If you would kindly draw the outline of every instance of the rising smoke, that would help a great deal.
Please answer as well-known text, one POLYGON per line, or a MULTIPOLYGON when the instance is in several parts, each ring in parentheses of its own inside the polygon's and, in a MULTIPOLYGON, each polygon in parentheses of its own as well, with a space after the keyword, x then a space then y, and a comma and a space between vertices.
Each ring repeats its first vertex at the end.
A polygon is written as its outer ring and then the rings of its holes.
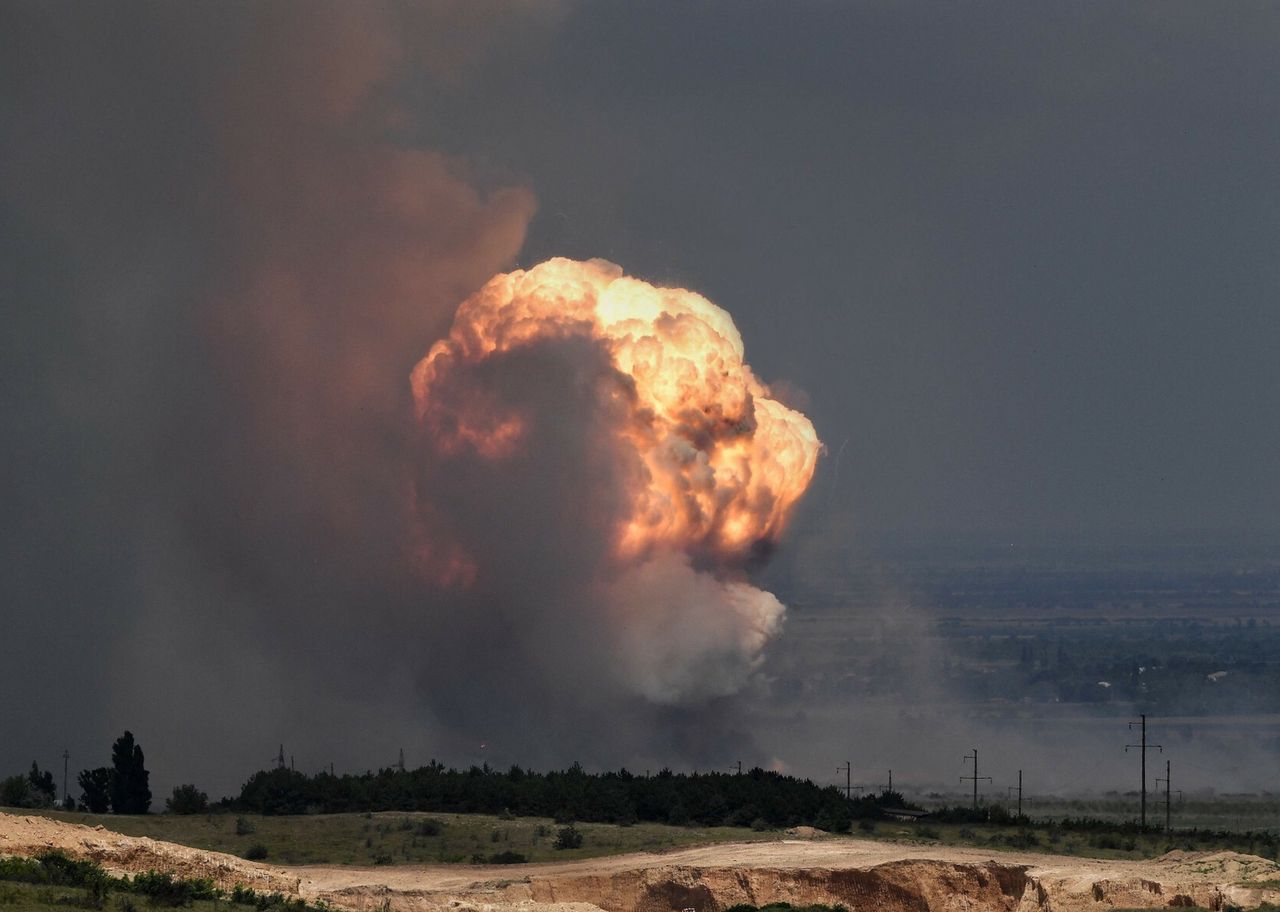
POLYGON ((527 50, 557 21, 555 5, 495 12, 490 4, 359 5, 275 3, 234 8, 14 6, 7 13, 22 77, 5 106, 4 210, 27 246, 6 298, 34 303, 12 322, 4 414, 17 424, 4 437, 23 521, 5 528, 6 592, 18 638, 70 647, 22 657, 6 668, 8 727, 69 747, 90 766, 94 747, 125 726, 137 732, 155 769, 228 790, 284 739, 302 767, 375 765, 401 743, 414 754, 467 763, 483 739, 502 763, 625 762, 642 745, 664 763, 720 751, 738 735, 722 699, 743 685, 781 621, 782 605, 746 580, 747 569, 775 542, 812 469, 818 445, 806 420, 775 403, 742 362, 741 343, 726 314, 689 292, 653 289, 602 264, 552 264, 525 273, 527 286, 556 272, 582 275, 558 300, 577 310, 569 326, 542 311, 498 352, 469 348, 468 314, 506 288, 515 302, 513 264, 536 206, 521 180, 489 180, 462 158, 415 144, 397 91, 409 73, 434 92, 460 91, 489 55, 527 50), (590 307, 606 287, 646 303, 647 336, 590 307))
MULTIPOLYGON (((437 343, 413 371, 413 388, 422 435, 423 467, 419 489, 425 524, 423 559, 443 584, 482 585, 492 576, 514 577, 495 552, 527 549, 549 529, 568 523, 592 544, 566 555, 575 563, 573 597, 604 634, 598 645, 614 654, 610 666, 629 689, 657 703, 680 704, 733 693, 741 687, 783 619, 781 602, 744 581, 748 564, 774 544, 815 469, 820 444, 808 419, 773 399, 743 360, 743 344, 728 314, 699 295, 679 289, 658 288, 627 277, 613 264, 557 259, 532 269, 498 276, 460 306, 449 336, 437 343), (550 463, 539 467, 516 457, 522 449, 550 454, 550 463)), ((562 565, 566 554, 547 553, 540 559, 551 569, 562 565)), ((534 624, 558 624, 557 612, 536 618, 534 624)))

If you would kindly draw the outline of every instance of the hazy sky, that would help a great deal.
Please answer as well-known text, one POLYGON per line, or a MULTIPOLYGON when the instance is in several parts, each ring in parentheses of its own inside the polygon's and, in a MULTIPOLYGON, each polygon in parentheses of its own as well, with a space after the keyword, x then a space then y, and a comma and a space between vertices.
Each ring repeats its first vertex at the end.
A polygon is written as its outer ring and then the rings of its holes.
MULTIPOLYGON (((1128 534, 1280 528, 1280 175, 1280 9, 1273 3, 409 3, 381 5, 0 2, 0 381, 3 627, 22 648, 4 664, 1 729, 57 744, 87 757, 155 698, 153 742, 172 738, 218 687, 271 704, 232 737, 214 725, 171 753, 253 763, 305 701, 360 667, 380 670, 385 642, 352 641, 350 606, 410 604, 399 581, 380 573, 376 531, 395 527, 379 468, 396 452, 408 368, 444 329, 453 305, 495 271, 556 256, 609 258, 637 277, 700 290, 734 315, 754 370, 810 415, 829 448, 795 538, 814 535, 815 516, 872 540, 887 532, 1128 534), (179 685, 189 662, 204 669, 199 682, 179 685), (359 569, 333 570, 338 553, 359 569), (263 604, 284 621, 262 624, 263 604)), ((315 743, 381 724, 358 702, 334 709, 315 743)), ((0 772, 29 762, 30 747, 4 736, 0 772)), ((402 615, 385 608, 388 641, 402 615)))

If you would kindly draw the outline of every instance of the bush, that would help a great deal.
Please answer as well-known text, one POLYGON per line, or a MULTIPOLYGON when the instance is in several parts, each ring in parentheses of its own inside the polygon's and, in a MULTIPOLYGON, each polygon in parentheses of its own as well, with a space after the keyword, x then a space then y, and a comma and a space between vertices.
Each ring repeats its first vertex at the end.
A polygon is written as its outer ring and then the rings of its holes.
POLYGON ((431 837, 439 835, 444 825, 438 820, 431 818, 427 818, 420 821, 417 825, 415 832, 417 836, 431 837))
POLYGON ((269 852, 266 846, 261 843, 254 843, 244 851, 243 856, 246 860, 257 861, 265 860, 268 856, 269 852))
POLYGON ((26 808, 32 806, 32 797, 29 783, 27 777, 22 775, 16 775, 0 780, 0 806, 19 808, 26 808))
POLYGON ((250 835, 256 831, 256 829, 252 822, 241 816, 237 816, 235 823, 235 834, 238 836, 250 835))
POLYGON ((166 809, 169 813, 183 815, 206 813, 209 807, 208 797, 206 793, 200 790, 193 784, 184 784, 174 788, 171 798, 166 799, 166 809))
POLYGON ((875 831, 875 825, 874 821, 866 819, 858 821, 858 829, 863 832, 872 833, 875 831))
POLYGON ((146 896, 152 905, 165 905, 173 907, 190 905, 194 900, 209 900, 217 898, 220 894, 211 881, 207 879, 175 880, 171 874, 149 871, 135 876, 130 884, 131 891, 146 896))
POLYGON ((557 834, 554 844, 554 848, 561 850, 567 850, 580 848, 583 843, 583 835, 573 824, 560 829, 557 834))
POLYGON ((522 853, 511 850, 505 850, 490 856, 489 861, 494 864, 523 864, 528 862, 527 856, 522 853))

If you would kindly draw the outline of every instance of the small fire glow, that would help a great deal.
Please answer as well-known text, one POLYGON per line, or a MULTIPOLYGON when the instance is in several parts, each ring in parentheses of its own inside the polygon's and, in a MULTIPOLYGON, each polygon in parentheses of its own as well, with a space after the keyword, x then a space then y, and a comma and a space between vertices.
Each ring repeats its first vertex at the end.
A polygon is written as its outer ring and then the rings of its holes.
MULTIPOLYGON (((556 258, 529 269, 498 275, 459 306, 449 335, 436 343, 411 374, 417 415, 426 436, 441 453, 488 461, 497 469, 523 446, 533 423, 550 417, 518 410, 491 388, 468 386, 460 377, 491 360, 550 343, 578 341, 598 351, 610 370, 606 419, 591 427, 625 467, 616 474, 620 507, 612 508, 609 550, 613 560, 599 582, 605 608, 622 617, 628 639, 619 650, 637 664, 630 676, 642 694, 667 703, 689 696, 728 693, 739 687, 780 625, 783 609, 776 598, 743 582, 746 566, 779 538, 793 509, 812 479, 821 445, 811 421, 775 399, 744 361, 743 341, 729 314, 702 296, 684 289, 657 287, 624 275, 620 267, 602 260, 582 262, 556 258), (707 677, 690 672, 706 655, 727 650, 738 657, 728 672, 707 677)), ((456 562, 484 571, 476 554, 456 562)))

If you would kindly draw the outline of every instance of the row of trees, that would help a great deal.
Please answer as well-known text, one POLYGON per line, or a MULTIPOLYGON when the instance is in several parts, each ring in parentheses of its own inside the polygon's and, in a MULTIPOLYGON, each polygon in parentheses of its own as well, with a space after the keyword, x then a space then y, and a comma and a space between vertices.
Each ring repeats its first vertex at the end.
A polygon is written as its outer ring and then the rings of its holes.
POLYGON ((30 772, 24 775, 20 774, 0 780, 0 806, 27 808, 46 808, 56 806, 56 787, 52 773, 48 771, 41 771, 37 763, 33 761, 30 772))
MULTIPOLYGON (((625 823, 644 821, 683 824, 775 827, 809 825, 836 832, 847 831, 854 816, 863 816, 859 802, 849 802, 839 789, 757 768, 739 775, 723 773, 677 774, 665 769, 652 777, 635 775, 625 770, 590 775, 577 764, 567 770, 541 773, 514 767, 504 773, 485 766, 458 771, 435 762, 415 770, 386 769, 376 773, 337 776, 324 772, 311 776, 284 767, 256 773, 243 785, 239 796, 226 804, 239 811, 267 814, 333 813, 356 811, 392 810, 500 814, 552 817, 563 822, 578 821, 625 823)), ((875 799, 867 799, 866 816, 875 816, 875 799)))
POLYGON ((149 787, 149 773, 145 766, 144 754, 131 732, 127 730, 112 745, 112 766, 81 770, 77 778, 81 791, 81 802, 85 809, 93 813, 142 814, 149 812, 152 796, 149 787))
MULTIPOLYGON (((149 776, 143 752, 130 731, 125 731, 112 745, 111 766, 80 770, 76 780, 81 790, 79 808, 93 813, 146 814, 149 810, 152 798, 149 786, 149 776)), ((24 808, 51 808, 57 805, 57 789, 52 771, 42 771, 34 760, 29 773, 0 780, 0 806, 24 808)), ((68 810, 77 806, 69 794, 64 801, 68 810)))

